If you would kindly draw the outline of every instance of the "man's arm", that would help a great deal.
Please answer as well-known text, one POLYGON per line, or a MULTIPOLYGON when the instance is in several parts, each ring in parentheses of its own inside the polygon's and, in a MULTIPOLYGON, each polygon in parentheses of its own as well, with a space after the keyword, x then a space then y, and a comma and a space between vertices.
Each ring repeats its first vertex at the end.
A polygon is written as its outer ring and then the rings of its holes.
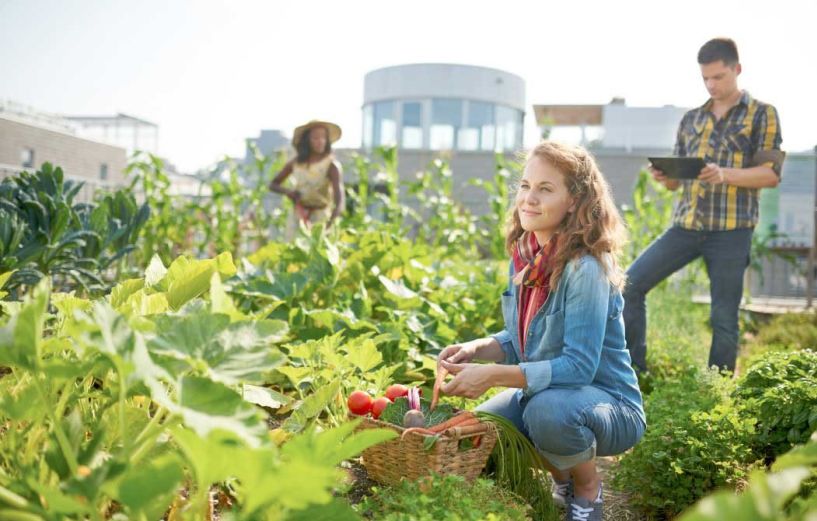
POLYGON ((776 110, 772 105, 767 105, 764 110, 760 111, 756 119, 753 123, 752 136, 754 155, 748 168, 738 168, 720 167, 712 163, 708 164, 701 172, 699 180, 716 184, 720 183, 747 188, 772 188, 778 186, 781 177, 782 163, 785 154, 780 150, 782 139, 778 115, 776 110))
POLYGON ((703 169, 698 177, 698 180, 714 184, 724 184, 747 188, 771 188, 775 187, 779 184, 780 178, 771 166, 764 165, 746 168, 731 168, 721 167, 711 162, 703 169))

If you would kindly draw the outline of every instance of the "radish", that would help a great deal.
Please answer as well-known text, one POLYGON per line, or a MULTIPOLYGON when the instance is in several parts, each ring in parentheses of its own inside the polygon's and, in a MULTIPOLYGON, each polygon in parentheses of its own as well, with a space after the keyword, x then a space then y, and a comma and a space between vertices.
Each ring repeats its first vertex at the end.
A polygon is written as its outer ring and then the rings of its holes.
POLYGON ((421 409, 419 390, 417 387, 410 387, 407 397, 410 409, 420 411, 421 409))
POLYGON ((425 418, 423 414, 420 410, 416 410, 412 409, 412 410, 407 411, 403 418, 403 426, 406 428, 412 428, 423 427, 425 423, 425 418))

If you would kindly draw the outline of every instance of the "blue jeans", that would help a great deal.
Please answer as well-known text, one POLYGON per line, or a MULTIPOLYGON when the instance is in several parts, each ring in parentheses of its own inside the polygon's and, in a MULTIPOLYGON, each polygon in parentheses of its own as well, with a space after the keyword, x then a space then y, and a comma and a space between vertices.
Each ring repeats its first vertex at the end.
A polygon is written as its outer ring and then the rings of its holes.
POLYGON ((644 433, 645 425, 639 414, 629 406, 602 390, 592 386, 585 386, 577 388, 548 388, 535 394, 528 399, 520 389, 507 389, 478 406, 476 410, 493 413, 507 418, 532 442, 543 457, 560 470, 568 469, 599 456, 615 455, 621 453, 635 445, 644 433))
POLYGON ((650 245, 636 260, 627 272, 628 278, 624 294, 625 305, 623 312, 627 345, 635 368, 646 371, 646 295, 654 286, 698 257, 703 256, 710 281, 710 294, 711 298, 710 321, 713 332, 708 365, 734 371, 738 344, 738 310, 743 291, 744 269, 748 266, 753 229, 739 229, 727 231, 696 231, 673 226, 650 245))

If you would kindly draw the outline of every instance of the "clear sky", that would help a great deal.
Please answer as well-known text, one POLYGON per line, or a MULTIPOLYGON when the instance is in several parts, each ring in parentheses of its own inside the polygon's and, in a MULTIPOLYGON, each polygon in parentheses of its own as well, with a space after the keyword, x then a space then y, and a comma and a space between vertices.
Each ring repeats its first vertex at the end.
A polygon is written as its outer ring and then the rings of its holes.
POLYGON ((124 112, 159 124, 160 153, 188 172, 228 155, 243 155, 245 137, 257 136, 260 128, 281 128, 289 135, 293 126, 312 118, 332 119, 342 125, 345 135, 339 146, 354 147, 360 144, 363 77, 367 71, 385 66, 421 62, 461 63, 500 68, 524 77, 527 88, 526 144, 536 139, 531 104, 606 103, 614 96, 625 97, 630 106, 697 106, 707 99, 696 61, 697 48, 712 36, 730 36, 738 42, 743 69, 739 84, 756 97, 778 106, 786 150, 808 150, 817 144, 817 1, 813 0, 688 0, 683 2, 641 1, 501 1, 416 0, 399 2, 359 0, 342 1, 68 0, 0 0, 0 97, 50 112, 90 115, 124 112))

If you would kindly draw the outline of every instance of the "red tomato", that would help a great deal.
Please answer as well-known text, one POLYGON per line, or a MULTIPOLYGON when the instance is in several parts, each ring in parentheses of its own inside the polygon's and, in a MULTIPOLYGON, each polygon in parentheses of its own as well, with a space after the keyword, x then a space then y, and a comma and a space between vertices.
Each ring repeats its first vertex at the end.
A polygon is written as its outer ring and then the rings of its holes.
POLYGON ((393 384, 388 387, 385 392, 385 397, 393 402, 397 397, 407 396, 408 392, 408 388, 404 385, 400 384, 393 384))
POLYGON ((380 416, 383 411, 391 402, 387 397, 379 397, 373 401, 371 409, 372 416, 376 419, 380 416))
POLYGON ((355 391, 347 398, 347 406, 352 413, 358 415, 366 415, 372 410, 372 399, 370 395, 363 391, 355 391))

